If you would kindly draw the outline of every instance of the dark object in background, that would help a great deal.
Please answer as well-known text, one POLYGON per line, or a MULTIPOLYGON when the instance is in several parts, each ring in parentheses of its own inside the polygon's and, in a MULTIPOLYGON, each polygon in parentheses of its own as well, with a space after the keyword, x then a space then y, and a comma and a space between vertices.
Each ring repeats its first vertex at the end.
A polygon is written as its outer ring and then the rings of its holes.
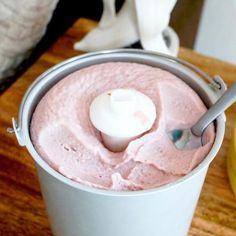
POLYGON ((180 39, 180 46, 188 48, 193 49, 196 36, 197 35, 198 27, 201 16, 202 9, 204 1, 202 0, 177 0, 175 7, 172 12, 171 16, 170 25, 177 33, 180 39))
MULTIPOLYGON (((46 33, 39 43, 33 51, 31 55, 24 61, 21 64, 18 68, 17 73, 13 76, 10 77, 0 84, 0 94, 8 87, 19 77, 26 71, 29 66, 33 64, 42 53, 46 50, 79 18, 84 17, 99 21, 103 10, 103 5, 102 0, 60 0, 54 12, 51 20, 48 26, 46 33)), ((203 0, 178 0, 174 9, 172 13, 170 24, 175 30, 178 34, 180 38, 180 45, 186 47, 192 48, 194 44, 195 37, 196 35, 202 7, 203 3, 203 0)), ((116 0, 116 7, 117 11, 120 9, 124 1, 125 0, 116 0)), ((137 42, 132 45, 128 46, 134 48, 141 48, 140 42, 137 42)))

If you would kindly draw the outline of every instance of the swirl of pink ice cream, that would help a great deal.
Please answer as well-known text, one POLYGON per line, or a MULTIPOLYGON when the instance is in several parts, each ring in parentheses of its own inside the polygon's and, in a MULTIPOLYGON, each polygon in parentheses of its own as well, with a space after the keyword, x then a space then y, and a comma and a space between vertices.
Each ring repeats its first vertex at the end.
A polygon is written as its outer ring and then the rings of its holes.
MULTIPOLYGON (((153 188, 172 182, 194 169, 205 157, 211 149, 215 136, 214 127, 210 126, 205 132, 204 146, 191 150, 177 150, 168 137, 167 132, 175 128, 186 128, 192 126, 206 110, 205 106, 199 96, 185 83, 174 75, 166 71, 146 65, 134 63, 114 62, 95 65, 77 71, 67 76, 51 88, 41 100, 34 111, 30 128, 31 138, 35 148, 41 157, 53 168, 65 176, 80 183, 99 188, 126 191, 139 190, 153 188), (151 130, 140 137, 130 142, 125 151, 117 153, 111 152, 103 145, 100 134, 93 126, 89 118, 89 107, 94 98, 105 91, 119 88, 125 88, 136 89, 151 98, 156 107, 157 117, 151 130)), ((143 121, 142 114, 139 122, 143 121)))

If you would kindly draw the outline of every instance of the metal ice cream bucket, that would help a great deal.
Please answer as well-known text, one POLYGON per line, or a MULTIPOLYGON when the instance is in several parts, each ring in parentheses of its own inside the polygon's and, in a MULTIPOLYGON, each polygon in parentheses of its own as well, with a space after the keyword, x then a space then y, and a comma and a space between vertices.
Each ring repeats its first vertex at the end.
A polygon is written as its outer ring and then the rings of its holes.
POLYGON ((92 53, 70 59, 48 70, 37 79, 28 90, 22 101, 20 109, 18 123, 13 118, 13 128, 20 145, 26 146, 34 160, 37 168, 39 179, 51 226, 54 235, 61 236, 183 236, 187 234, 199 196, 209 165, 216 155, 221 146, 223 140, 225 127, 225 118, 223 113, 215 122, 216 137, 212 148, 204 160, 195 169, 185 176, 174 182, 154 189, 140 191, 126 192, 121 192, 102 190, 82 185, 67 178, 57 172, 48 165, 38 154, 34 148, 30 138, 29 128, 32 114, 37 104, 45 93, 56 83, 69 74, 82 68, 95 64, 114 61, 133 62, 145 64, 164 69, 176 75, 184 81, 197 92, 206 105, 209 106, 217 100, 226 89, 224 82, 218 77, 211 78, 206 74, 197 68, 190 64, 181 60, 164 55, 140 50, 122 50, 124 49, 92 53))

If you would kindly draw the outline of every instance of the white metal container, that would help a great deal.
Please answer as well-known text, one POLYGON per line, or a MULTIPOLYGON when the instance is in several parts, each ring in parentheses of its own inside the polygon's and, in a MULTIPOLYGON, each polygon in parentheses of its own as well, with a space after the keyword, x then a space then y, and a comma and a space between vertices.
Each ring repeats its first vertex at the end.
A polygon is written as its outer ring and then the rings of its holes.
POLYGON ((225 119, 224 114, 218 117, 215 123, 216 137, 212 149, 201 164, 188 174, 175 182, 153 189, 140 191, 126 192, 121 192, 102 190, 82 185, 63 176, 50 167, 37 153, 33 146, 30 138, 29 127, 32 114, 37 104, 44 94, 49 89, 57 82, 69 74, 79 69, 95 64, 114 61, 123 61, 140 63, 158 67, 167 70, 176 75, 184 81, 196 91, 208 107, 225 91, 226 87, 223 81, 218 77, 211 78, 206 74, 197 68, 190 64, 181 60, 164 55, 140 50, 128 50, 122 49, 92 53, 70 59, 52 68, 40 76, 28 90, 22 101, 19 114, 19 124, 13 118, 13 129, 21 146, 26 146, 34 160, 37 168, 39 179, 51 226, 54 235, 61 236, 183 236, 187 234, 205 177, 210 163, 216 155, 222 143, 225 129, 225 119))

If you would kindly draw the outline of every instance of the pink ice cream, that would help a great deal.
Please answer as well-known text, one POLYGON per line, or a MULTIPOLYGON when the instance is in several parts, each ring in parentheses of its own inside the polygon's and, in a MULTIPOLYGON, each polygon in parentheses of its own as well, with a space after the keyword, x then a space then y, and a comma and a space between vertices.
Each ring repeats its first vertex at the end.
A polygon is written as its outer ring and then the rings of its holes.
POLYGON ((125 191, 154 188, 174 181, 190 172, 205 158, 212 146, 215 136, 214 127, 210 126, 204 133, 204 145, 194 149, 186 150, 177 150, 167 135, 169 130, 177 128, 186 128, 192 126, 207 109, 197 94, 186 84, 174 75, 166 71, 142 64, 116 62, 114 63, 105 63, 88 67, 75 72, 63 79, 47 92, 37 106, 33 115, 30 128, 32 141, 39 155, 53 168, 65 176, 80 183, 99 188, 125 191), (116 153, 109 151, 102 143, 100 132, 93 127, 89 117, 89 107, 94 98, 106 91, 118 88, 129 88, 138 90, 151 98, 156 107, 157 117, 151 130, 129 143, 125 151, 116 153))

